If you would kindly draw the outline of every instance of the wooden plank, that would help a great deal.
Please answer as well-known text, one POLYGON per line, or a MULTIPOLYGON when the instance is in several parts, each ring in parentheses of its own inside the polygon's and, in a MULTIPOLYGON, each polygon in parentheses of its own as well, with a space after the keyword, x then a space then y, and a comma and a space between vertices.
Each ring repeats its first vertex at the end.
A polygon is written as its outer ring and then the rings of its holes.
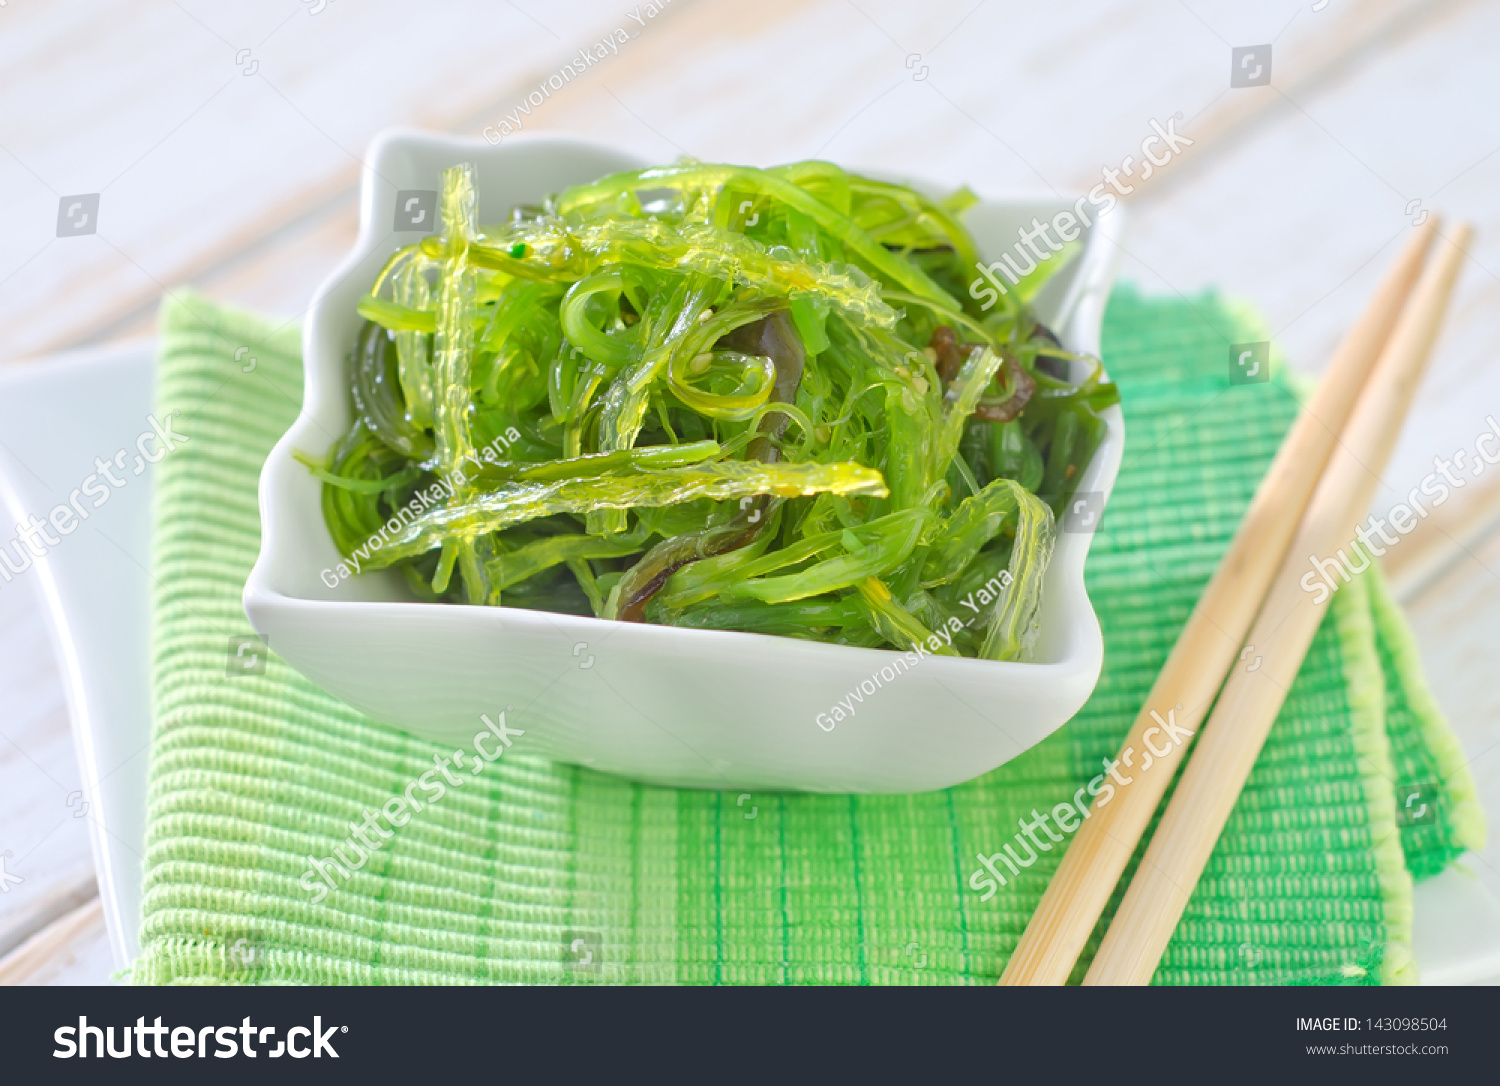
MULTIPOLYGON (((453 36, 466 18, 491 33, 463 33, 440 78, 405 58, 431 54, 432 35, 405 35, 408 12, 391 4, 326 9, 320 18, 288 21, 258 52, 263 64, 253 77, 235 77, 227 42, 258 41, 270 18, 213 34, 182 16, 133 30, 122 6, 100 5, 86 20, 106 33, 83 35, 84 49, 100 48, 95 70, 119 76, 131 92, 113 102, 105 133, 98 119, 79 115, 74 141, 108 148, 103 160, 124 173, 100 213, 104 223, 123 199, 130 230, 86 238, 48 239, 55 217, 54 190, 87 191, 89 173, 74 163, 75 185, 30 141, 6 143, 36 174, 0 156, 0 187, 12 181, 30 212, 30 228, 0 243, 0 276, 38 251, 23 277, 27 289, 0 297, 0 319, 20 356, 135 330, 167 285, 208 279, 352 192, 358 154, 376 127, 397 122, 478 134, 498 121, 569 54, 614 24, 641 35, 533 112, 526 130, 560 128, 620 140, 668 159, 687 146, 700 155, 761 161, 825 154, 897 170, 920 160, 926 172, 993 186, 1067 188, 1140 141, 1159 105, 1181 108, 1185 78, 1193 106, 1221 94, 1223 56, 1197 48, 1206 35, 1200 21, 1175 4, 1146 9, 1115 0, 1041 16, 1018 5, 951 3, 917 12, 898 5, 780 2, 755 8, 676 0, 641 28, 621 9, 590 2, 531 35, 495 35, 494 21, 457 8, 433 15, 437 31, 453 36), (150 96, 135 73, 164 51, 188 58, 174 83, 150 96), (90 301, 83 312, 36 304, 59 294, 63 280, 90 301), (184 99, 207 104, 175 132, 184 99), (1107 82, 1116 88, 1102 107, 1089 88, 1107 82), (1056 107, 1015 109, 1010 103, 1040 99, 1056 107), (328 58, 349 58, 347 75, 328 58), (399 17, 404 34, 388 33, 399 17)), ((35 30, 16 39, 47 62, 22 65, 12 94, 70 102, 65 87, 46 82, 78 35, 78 26, 62 25, 45 35, 35 30)), ((1339 37, 1335 21, 1301 20, 1287 30, 1287 39, 1339 37)), ((1281 3, 1266 24, 1280 26, 1297 5, 1281 3)))
MULTIPOLYGON (((102 902, 95 896, 63 915, 0 960, 0 986, 44 983, 81 961, 91 966, 87 975, 92 976, 97 965, 98 947, 105 933, 102 902)), ((107 937, 103 939, 106 959, 108 954, 107 937)))
MULTIPOLYGON (((1371 291, 1381 268, 1422 207, 1406 210, 1412 200, 1475 223, 1479 231, 1433 363, 1375 502, 1384 513, 1433 471, 1433 458, 1473 444, 1500 398, 1500 368, 1492 365, 1493 345, 1500 330, 1500 231, 1500 208, 1491 197, 1500 179, 1500 117, 1475 105, 1500 97, 1500 71, 1487 61, 1483 43, 1500 31, 1500 10, 1489 4, 1439 7, 1438 16, 1303 100, 1196 167, 1198 172, 1163 199, 1140 206, 1120 272, 1143 287, 1188 296, 1214 286, 1248 299, 1266 315, 1269 334, 1297 370, 1317 373, 1371 291)), ((1274 87, 1235 92, 1277 94, 1274 87)))
POLYGON ((117 983, 107 928, 101 915, 98 921, 76 929, 66 943, 23 981, 25 985, 55 986, 99 985, 117 983))
POLYGON ((135 321, 168 288, 217 270, 326 201, 342 199, 356 184, 362 151, 375 131, 394 124, 445 129, 484 114, 550 74, 567 56, 605 30, 631 24, 627 6, 604 0, 578 0, 546 10, 547 27, 515 5, 453 4, 414 10, 394 0, 329 5, 316 16, 267 0, 191 16, 181 4, 143 9, 119 0, 7 9, 0 65, 7 74, 0 101, 6 124, 0 139, 0 197, 11 210, 12 223, 0 240, 0 318, 6 358, 32 356, 85 342, 135 321), (60 196, 101 192, 97 235, 56 238, 60 196))

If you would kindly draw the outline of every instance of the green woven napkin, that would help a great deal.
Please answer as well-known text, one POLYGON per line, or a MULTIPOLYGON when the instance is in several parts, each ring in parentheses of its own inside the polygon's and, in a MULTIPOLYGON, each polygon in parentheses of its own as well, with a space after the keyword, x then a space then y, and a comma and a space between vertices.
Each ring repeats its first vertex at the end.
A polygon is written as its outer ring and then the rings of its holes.
MULTIPOLYGON (((1112 298, 1104 334, 1106 364, 1121 387, 1129 432, 1124 467, 1092 548, 1087 579, 1107 643, 1104 674, 1086 709, 1050 739, 990 775, 948 791, 905 796, 743 795, 646 787, 572 766, 510 756, 412 818, 321 901, 307 891, 312 859, 366 854, 345 843, 356 823, 433 766, 430 744, 376 724, 319 691, 271 654, 261 675, 229 666, 249 628, 240 609, 240 590, 258 548, 257 478, 265 454, 299 409, 301 376, 296 333, 188 296, 165 305, 157 396, 162 410, 179 410, 190 441, 157 467, 152 648, 154 718, 139 982, 992 983, 999 975, 1062 852, 1053 842, 991 895, 979 860, 1020 842, 1018 822, 1069 800, 1113 755, 1297 408, 1286 381, 1230 386, 1227 346, 1266 338, 1254 315, 1217 298, 1146 300, 1125 287, 1112 298)), ((1404 623, 1378 580, 1367 574, 1339 593, 1157 974, 1157 983, 1370 983, 1410 981, 1411 882, 1482 842, 1484 823, 1460 751, 1424 687, 1404 623)), ((545 720, 544 705, 517 711, 520 727, 545 720)))

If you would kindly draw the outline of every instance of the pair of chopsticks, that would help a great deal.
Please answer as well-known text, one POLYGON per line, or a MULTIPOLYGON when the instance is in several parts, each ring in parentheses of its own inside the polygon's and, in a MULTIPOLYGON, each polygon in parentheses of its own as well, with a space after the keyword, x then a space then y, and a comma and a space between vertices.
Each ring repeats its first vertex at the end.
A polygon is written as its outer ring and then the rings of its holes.
POLYGON ((1083 983, 1087 984, 1148 984, 1255 762, 1324 614, 1329 593, 1311 594, 1300 583, 1311 556, 1327 558, 1348 547, 1366 513, 1434 344, 1472 230, 1465 225, 1440 238, 1435 215, 1411 236, 1354 328, 1348 333, 1275 458, 1220 565, 1202 595, 1121 748, 1115 780, 1129 779, 1080 826, 1000 980, 1005 985, 1065 983, 1179 765, 1188 759, 1181 780, 1083 983), (1247 645, 1260 660, 1256 668, 1234 667, 1247 645), (1168 741, 1191 732, 1197 737, 1190 759, 1188 740, 1168 741), (1217 692, 1213 715, 1202 722, 1217 692))

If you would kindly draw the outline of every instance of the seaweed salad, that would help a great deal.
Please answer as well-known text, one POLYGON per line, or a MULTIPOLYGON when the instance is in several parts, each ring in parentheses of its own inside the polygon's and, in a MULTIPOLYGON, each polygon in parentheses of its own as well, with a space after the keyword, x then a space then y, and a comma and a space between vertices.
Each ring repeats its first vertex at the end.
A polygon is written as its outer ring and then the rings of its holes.
POLYGON ((605 177, 513 211, 507 223, 480 224, 474 166, 444 171, 438 232, 395 253, 358 306, 364 320, 349 363, 354 425, 324 458, 301 457, 323 482, 323 511, 334 542, 347 561, 337 575, 396 567, 422 600, 527 608, 706 629, 747 631, 902 651, 925 642, 941 653, 1001 660, 1024 659, 1036 633, 1043 578, 1053 550, 1055 519, 1105 432, 1100 412, 1119 399, 1095 358, 1066 352, 1028 304, 1046 279, 1070 260, 1075 241, 981 308, 970 285, 980 255, 959 216, 978 199, 964 189, 941 201, 816 160, 767 169, 688 162, 605 177))

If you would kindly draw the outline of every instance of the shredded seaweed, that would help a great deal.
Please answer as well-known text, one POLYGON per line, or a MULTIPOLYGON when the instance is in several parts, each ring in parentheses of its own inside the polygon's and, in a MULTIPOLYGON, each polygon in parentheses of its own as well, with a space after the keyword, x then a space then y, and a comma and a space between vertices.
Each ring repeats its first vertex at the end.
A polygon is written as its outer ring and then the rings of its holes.
POLYGON ((612 176, 562 192, 498 225, 478 225, 474 166, 444 172, 439 233, 394 254, 358 307, 365 320, 350 358, 354 426, 323 460, 305 460, 323 484, 323 509, 334 543, 356 571, 396 567, 424 600, 501 605, 899 649, 938 643, 944 652, 1002 660, 1025 659, 1034 639, 1055 521, 1105 432, 1100 412, 1119 399, 1096 359, 1067 352, 1033 314, 1029 299, 1074 253, 1062 252, 986 314, 963 289, 979 254, 960 216, 976 199, 966 189, 938 202, 907 187, 860 177, 823 161, 768 169, 689 162, 612 176))

